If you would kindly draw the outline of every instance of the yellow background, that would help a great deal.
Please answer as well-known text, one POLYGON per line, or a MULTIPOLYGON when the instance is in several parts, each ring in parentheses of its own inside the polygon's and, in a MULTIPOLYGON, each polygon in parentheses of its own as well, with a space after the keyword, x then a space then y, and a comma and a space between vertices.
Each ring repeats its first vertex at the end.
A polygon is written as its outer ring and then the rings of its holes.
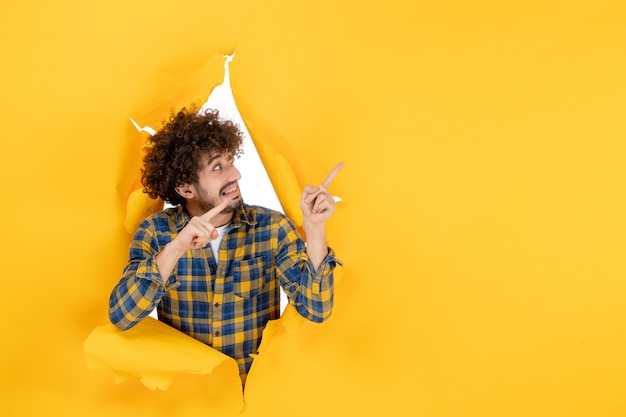
MULTIPOLYGON (((1 179, 4 201, 2 235, 1 409, 3 415, 187 415, 304 416, 337 415, 512 416, 623 416, 626 412, 625 212, 626 98, 626 4, 622 1, 467 2, 456 0, 437 2, 226 1, 40 2, 5 1, 0 5, 1 179), (124 266, 130 237, 124 229, 127 196, 137 187, 142 141, 127 118, 155 126, 175 106, 206 97, 223 75, 219 55, 236 52, 230 71, 235 99, 264 160, 275 152, 288 161, 300 185, 320 182, 338 160, 347 162, 332 188, 344 201, 328 226, 329 240, 346 266, 336 288, 336 309, 325 325, 306 323, 290 332, 279 326, 255 363, 246 386, 245 410, 234 396, 219 394, 219 379, 183 375, 166 391, 151 392, 134 379, 115 386, 111 372, 87 370, 82 345, 92 329, 106 322, 106 301, 124 266)), ((280 191, 281 201, 297 198, 297 193, 280 191)), ((267 167, 271 177, 282 171, 267 167)))

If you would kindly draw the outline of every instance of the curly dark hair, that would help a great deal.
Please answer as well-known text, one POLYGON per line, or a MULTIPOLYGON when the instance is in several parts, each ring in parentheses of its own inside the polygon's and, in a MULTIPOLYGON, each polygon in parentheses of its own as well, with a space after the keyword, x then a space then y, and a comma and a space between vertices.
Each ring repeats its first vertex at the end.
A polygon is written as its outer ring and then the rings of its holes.
POLYGON ((242 148, 243 134, 232 121, 220 119, 218 110, 209 110, 198 113, 197 106, 191 106, 172 113, 159 131, 149 139, 152 147, 148 150, 143 159, 144 167, 141 171, 144 190, 151 198, 160 198, 173 205, 183 204, 186 200, 176 192, 176 187, 186 184, 197 184, 200 159, 203 154, 226 153, 238 158, 243 152, 242 148))

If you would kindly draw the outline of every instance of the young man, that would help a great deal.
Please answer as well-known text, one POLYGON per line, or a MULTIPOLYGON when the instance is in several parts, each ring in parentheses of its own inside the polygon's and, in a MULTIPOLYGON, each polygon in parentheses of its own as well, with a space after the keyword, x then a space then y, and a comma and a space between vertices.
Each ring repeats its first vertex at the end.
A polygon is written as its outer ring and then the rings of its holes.
POLYGON ((160 320, 232 357, 238 362, 243 382, 252 362, 251 354, 256 353, 266 322, 280 316, 280 286, 286 292, 290 302, 303 317, 315 322, 323 322, 331 313, 333 302, 333 271, 338 261, 326 243, 325 224, 336 209, 335 202, 327 189, 342 164, 336 167, 321 186, 306 186, 299 201, 304 217, 303 226, 307 239, 306 245, 289 219, 279 212, 244 203, 238 185, 240 174, 233 162, 241 154, 242 134, 232 122, 221 120, 216 110, 198 114, 194 107, 176 112, 151 139, 152 146, 143 159, 142 182, 146 192, 153 198, 159 197, 175 206, 151 215, 141 223, 133 239, 127 264, 120 281, 110 295, 109 318, 121 331, 133 327, 156 307, 160 320))

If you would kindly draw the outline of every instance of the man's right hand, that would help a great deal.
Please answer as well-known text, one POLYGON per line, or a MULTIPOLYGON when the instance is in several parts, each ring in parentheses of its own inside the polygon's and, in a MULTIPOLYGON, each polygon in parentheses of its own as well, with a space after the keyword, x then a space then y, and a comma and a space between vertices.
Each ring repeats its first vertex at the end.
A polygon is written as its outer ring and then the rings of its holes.
POLYGON ((192 217, 188 223, 174 239, 164 247, 164 248, 156 257, 157 267, 165 285, 168 278, 171 274, 177 262, 184 253, 191 249, 203 248, 206 244, 218 237, 218 233, 215 227, 210 221, 212 219, 226 208, 230 201, 227 200, 200 216, 192 217))
POLYGON ((172 242, 174 249, 183 253, 190 249, 196 249, 204 247, 208 243, 218 237, 218 233, 214 225, 209 221, 222 212, 228 205, 229 201, 227 200, 200 216, 192 217, 188 223, 172 242))
POLYGON ((180 232, 172 242, 173 248, 179 252, 184 253, 191 249, 196 249, 203 248, 208 243, 218 237, 217 230, 215 230, 215 226, 211 223, 211 219, 221 213, 228 205, 229 201, 227 200, 222 202, 219 206, 214 207, 201 216, 192 217, 184 228, 180 232))

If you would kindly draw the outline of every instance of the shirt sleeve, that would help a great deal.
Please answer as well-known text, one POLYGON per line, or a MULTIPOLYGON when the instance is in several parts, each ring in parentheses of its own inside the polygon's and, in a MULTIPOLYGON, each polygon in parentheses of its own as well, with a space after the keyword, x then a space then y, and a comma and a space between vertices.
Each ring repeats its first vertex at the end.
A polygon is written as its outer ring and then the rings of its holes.
POLYGON ((286 218, 281 222, 278 232, 278 250, 276 260, 277 273, 282 287, 288 297, 290 302, 302 317, 314 322, 323 322, 331 315, 334 301, 334 270, 337 264, 342 265, 331 248, 328 249, 328 254, 316 271, 306 252, 305 243, 291 222, 286 218))
POLYGON ((140 321, 151 313, 167 291, 178 286, 174 272, 165 283, 158 270, 155 258, 159 251, 159 244, 152 224, 146 220, 141 224, 134 237, 131 245, 128 262, 124 269, 123 276, 112 292, 109 299, 109 319, 117 327, 122 330, 130 329, 140 321))

